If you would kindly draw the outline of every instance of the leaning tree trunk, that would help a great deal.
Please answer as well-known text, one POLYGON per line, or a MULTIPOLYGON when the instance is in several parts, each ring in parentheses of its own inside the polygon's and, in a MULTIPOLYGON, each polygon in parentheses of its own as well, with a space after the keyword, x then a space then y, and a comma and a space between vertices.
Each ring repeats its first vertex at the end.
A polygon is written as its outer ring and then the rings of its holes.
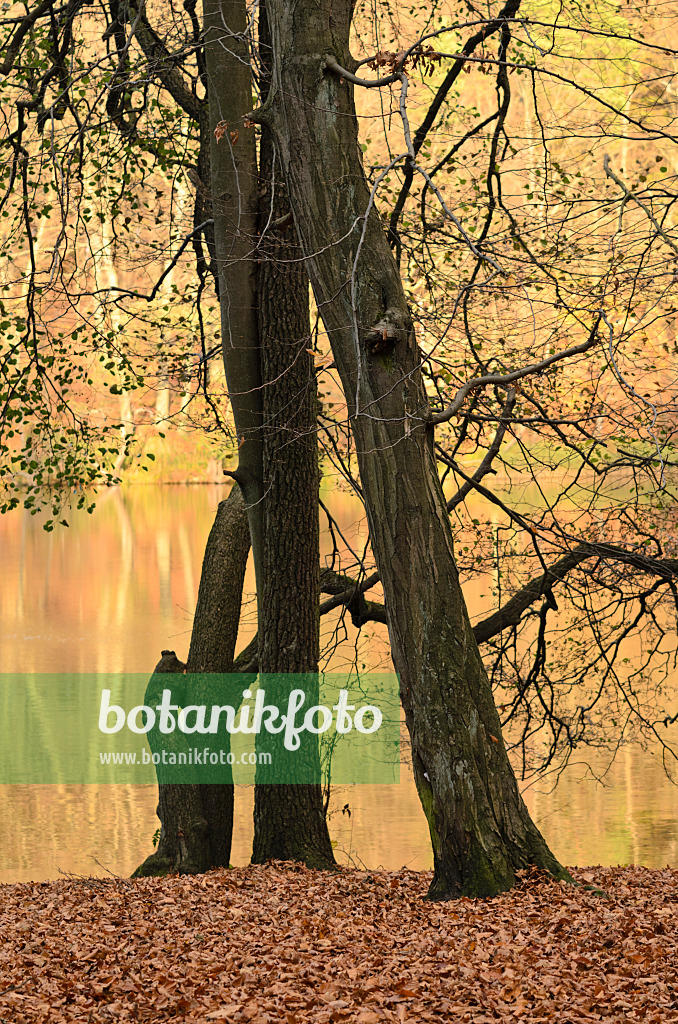
MULTIPOLYGON (((166 673, 230 673, 232 669, 239 621, 244 578, 250 542, 246 511, 239 487, 235 485, 226 499, 220 505, 206 545, 187 665, 180 662, 173 651, 165 651, 154 672, 144 703, 153 707, 160 702, 164 686, 162 676, 166 673)), ((134 872, 134 876, 164 875, 171 872, 200 873, 210 868, 229 865, 232 838, 234 801, 232 785, 203 785, 171 784, 160 782, 157 814, 162 826, 157 848, 134 872)), ((180 695, 172 691, 181 704, 193 703, 195 696, 184 692, 180 695)))
POLYGON ((348 50, 352 0, 268 0, 274 51, 274 80, 268 102, 252 116, 271 128, 280 154, 298 232, 316 297, 345 390, 357 450, 373 548, 385 593, 391 646, 411 741, 415 780, 430 829, 435 869, 428 897, 441 899, 462 895, 492 895, 515 884, 517 870, 533 863, 562 878, 566 875, 531 820, 520 795, 503 740, 489 682, 470 626, 454 559, 452 535, 433 454, 432 431, 426 424, 428 404, 420 373, 418 349, 402 285, 379 218, 373 207, 365 223, 369 194, 362 167, 352 86, 326 66, 328 56, 350 71, 356 66, 348 50))
MULTIPOLYGON (((289 204, 270 132, 263 130, 260 153, 260 227, 259 322, 263 391, 264 533, 259 654, 259 671, 278 674, 280 688, 284 688, 284 673, 317 673, 319 656, 319 473, 317 437, 317 389, 313 357, 307 352, 310 342, 308 275, 299 260, 301 254, 291 221, 289 204)), ((335 863, 326 821, 320 784, 267 784, 258 782, 255 789, 253 863, 262 863, 271 858, 304 862, 308 867, 331 868, 335 863)), ((270 62, 270 38, 263 0, 260 9, 259 53, 267 82, 270 62)))

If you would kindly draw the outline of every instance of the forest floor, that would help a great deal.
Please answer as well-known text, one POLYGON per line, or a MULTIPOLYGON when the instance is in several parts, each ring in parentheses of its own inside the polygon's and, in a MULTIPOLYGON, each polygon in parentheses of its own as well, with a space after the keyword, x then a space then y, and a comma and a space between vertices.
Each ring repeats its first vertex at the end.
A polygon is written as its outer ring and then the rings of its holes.
POLYGON ((513 891, 491 900, 423 901, 431 873, 342 870, 335 874, 275 863, 265 866, 216 871, 201 876, 143 880, 75 878, 0 886, 0 1022, 227 1022, 255 1024, 474 1022, 678 1022, 678 870, 651 870, 639 867, 574 869, 581 884, 595 884, 607 894, 528 876, 513 891))

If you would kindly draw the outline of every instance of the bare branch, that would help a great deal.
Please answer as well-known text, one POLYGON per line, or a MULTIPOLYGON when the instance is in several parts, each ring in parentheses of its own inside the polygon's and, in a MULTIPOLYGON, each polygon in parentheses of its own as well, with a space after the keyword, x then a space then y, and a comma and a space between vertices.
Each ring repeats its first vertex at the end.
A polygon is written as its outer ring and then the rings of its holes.
POLYGON ((452 402, 447 408, 436 414, 431 415, 427 422, 434 425, 448 421, 460 411, 468 395, 475 389, 493 385, 498 386, 505 386, 517 380, 543 371, 554 364, 584 353, 598 343, 597 329, 603 317, 599 312, 588 338, 583 344, 556 353, 539 362, 507 374, 491 374, 469 380, 457 392, 452 402))
POLYGON ((652 212, 648 207, 632 190, 628 189, 622 180, 610 169, 610 159, 609 154, 605 154, 604 159, 604 168, 606 176, 615 182, 624 193, 627 200, 632 200, 641 208, 652 224, 656 232, 678 256, 678 246, 658 223, 652 212))
POLYGON ((173 65, 172 58, 160 38, 151 25, 143 11, 143 4, 140 9, 141 17, 136 29, 136 37, 145 55, 151 65, 149 69, 151 74, 159 79, 159 83, 172 97, 177 103, 196 123, 200 123, 201 113, 201 103, 187 86, 182 75, 173 65))
POLYGON ((473 627, 474 633, 479 644, 487 642, 507 627, 518 625, 523 615, 528 608, 551 590, 554 583, 562 581, 571 570, 594 554, 586 545, 580 545, 559 560, 545 572, 533 578, 499 609, 473 627))
POLYGON ((332 55, 325 56, 325 67, 337 74, 345 80, 357 85, 367 88, 383 87, 399 80, 402 72, 398 70, 387 76, 375 80, 362 79, 341 67, 332 55))
POLYGON ((474 626, 474 633, 479 644, 487 642, 507 627, 518 625, 525 611, 543 596, 548 604, 554 606, 551 590, 554 584, 563 581, 569 572, 590 558, 610 558, 622 563, 631 565, 643 572, 654 575, 667 582, 678 576, 678 559, 654 559, 610 545, 583 542, 551 566, 543 573, 533 578, 497 611, 474 626))
POLYGON ((450 512, 460 504, 480 480, 492 470, 492 464, 499 451, 508 426, 511 415, 517 396, 515 390, 510 389, 506 403, 501 413, 499 425, 494 438, 483 459, 470 481, 466 481, 453 497, 447 503, 447 511, 450 512))

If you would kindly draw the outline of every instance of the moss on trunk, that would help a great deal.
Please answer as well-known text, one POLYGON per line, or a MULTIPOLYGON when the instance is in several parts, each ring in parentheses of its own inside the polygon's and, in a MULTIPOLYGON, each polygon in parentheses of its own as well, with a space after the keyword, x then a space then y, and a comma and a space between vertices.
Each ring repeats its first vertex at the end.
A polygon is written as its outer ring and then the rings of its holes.
POLYGON ((415 779, 430 826, 435 868, 430 898, 442 899, 469 893, 491 895, 513 885, 518 869, 534 863, 561 878, 564 872, 531 820, 521 798, 503 742, 489 683, 468 618, 454 558, 453 540, 433 453, 433 438, 415 334, 399 276, 380 219, 372 205, 363 172, 352 85, 330 67, 332 61, 349 70, 356 67, 348 46, 353 5, 350 0, 268 0, 275 48, 275 80, 267 103, 254 116, 273 130, 309 274, 347 398, 368 516, 371 541, 384 588, 393 660, 401 682, 401 695, 412 747, 415 779))

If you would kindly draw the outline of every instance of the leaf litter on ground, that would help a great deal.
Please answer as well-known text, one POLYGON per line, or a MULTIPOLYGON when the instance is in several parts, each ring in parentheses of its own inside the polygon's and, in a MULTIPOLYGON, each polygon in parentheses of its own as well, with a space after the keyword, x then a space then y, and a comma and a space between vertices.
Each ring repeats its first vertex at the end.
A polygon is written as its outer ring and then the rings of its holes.
POLYGON ((637 867, 572 869, 580 887, 556 882, 530 871, 513 890, 490 900, 464 898, 439 904, 424 901, 431 873, 342 870, 332 874, 274 861, 267 865, 213 871, 201 876, 170 876, 164 879, 76 878, 1 886, 0 1022, 185 1022, 249 1024, 378 1024, 558 1022, 678 1022, 678 871, 637 867))

